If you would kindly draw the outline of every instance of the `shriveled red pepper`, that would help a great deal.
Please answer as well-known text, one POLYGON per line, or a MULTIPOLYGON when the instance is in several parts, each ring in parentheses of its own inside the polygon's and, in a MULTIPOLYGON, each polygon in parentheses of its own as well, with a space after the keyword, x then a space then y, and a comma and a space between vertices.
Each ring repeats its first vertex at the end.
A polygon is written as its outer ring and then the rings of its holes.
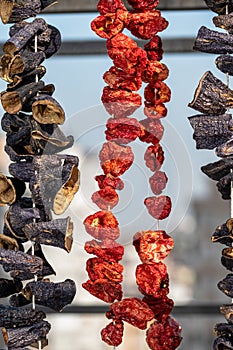
POLYGON ((163 322, 155 321, 150 327, 147 332, 147 335, 146 340, 151 350, 174 350, 179 346, 182 339, 181 334, 181 327, 173 318, 169 317, 163 322))
POLYGON ((161 167, 164 161, 164 153, 162 148, 160 144, 154 144, 156 145, 150 146, 148 147, 145 153, 144 158, 146 165, 150 170, 154 172, 159 170, 161 167))
POLYGON ((110 281, 111 282, 122 282, 123 278, 123 266, 120 264, 116 262, 109 262, 103 259, 99 258, 91 258, 87 260, 86 264, 86 268, 89 277, 93 282, 100 279, 106 279, 110 281))
POLYGON ((144 112, 145 116, 146 116, 151 119, 158 119, 163 118, 167 116, 167 109, 164 104, 159 104, 155 105, 146 101, 145 104, 144 112))
POLYGON ((100 258, 104 259, 110 262, 117 262, 121 260, 123 256, 124 252, 124 247, 115 241, 107 238, 100 242, 99 242, 95 240, 92 240, 85 243, 85 247, 84 247, 87 253, 95 255, 100 258))
POLYGON ((136 73, 135 75, 128 74, 122 70, 114 66, 113 65, 103 76, 104 81, 113 89, 121 89, 129 91, 136 91, 140 89, 142 84, 142 80, 141 75, 136 73))
POLYGON ((139 123, 137 119, 133 118, 109 118, 106 125, 107 130, 105 131, 106 137, 107 140, 122 144, 126 144, 133 141, 139 136, 140 136, 143 130, 141 123, 139 123))
POLYGON ((100 209, 105 210, 111 209, 115 207, 118 203, 119 199, 119 197, 116 191, 112 187, 108 186, 104 187, 106 188, 101 189, 98 191, 94 192, 91 198, 92 200, 100 209))
POLYGON ((144 263, 137 266, 136 271, 136 281, 138 286, 141 293, 145 295, 151 295, 155 297, 160 297, 168 294, 169 290, 169 283, 166 265, 160 262, 161 263, 146 264, 144 263))
POLYGON ((151 39, 159 32, 160 32, 166 29, 168 25, 168 23, 166 19, 162 17, 160 11, 156 10, 145 10, 142 12, 137 11, 129 13, 128 17, 128 21, 126 25, 126 28, 131 31, 132 34, 137 38, 146 40, 151 39))
POLYGON ((161 322, 165 321, 166 319, 172 311, 174 304, 173 300, 167 297, 166 295, 160 298, 155 298, 152 296, 147 295, 142 299, 151 309, 154 313, 154 315, 155 319, 161 322))
POLYGON ((109 39, 121 32, 123 31, 128 20, 128 11, 120 9, 117 9, 115 13, 108 13, 104 15, 101 15, 95 18, 91 23, 91 28, 98 36, 102 38, 109 39))
POLYGON ((134 159, 134 155, 130 146, 122 146, 118 145, 112 142, 108 142, 103 144, 103 146, 100 152, 99 157, 101 162, 101 166, 105 174, 109 174, 115 177, 121 176, 125 171, 129 169, 132 164, 134 159))
POLYGON ((165 231, 160 230, 154 231, 149 230, 145 231, 137 232, 134 236, 133 240, 133 244, 139 256, 140 260, 144 263, 158 263, 167 257, 174 246, 174 240, 168 235, 167 235, 165 231))
POLYGON ((109 318, 115 320, 122 320, 140 329, 146 329, 147 327, 147 323, 152 320, 154 316, 153 312, 141 299, 137 298, 126 298, 118 302, 113 303, 110 307, 110 311, 106 313, 107 318, 109 318))
POLYGON ((149 197, 144 200, 144 204, 146 205, 148 211, 151 216, 158 220, 162 220, 168 217, 171 211, 172 205, 170 197, 162 195, 163 196, 155 197, 149 197))
POLYGON ((102 100, 102 101, 107 112, 117 118, 120 118, 129 116, 133 114, 142 104, 142 100, 140 95, 136 93, 133 93, 133 92, 120 89, 113 89, 107 86, 103 89, 102 100))
POLYGON ((161 120, 152 120, 148 118, 141 121, 140 122, 140 123, 143 127, 143 131, 140 133, 139 137, 142 142, 151 143, 155 145, 156 144, 162 139, 164 131, 164 128, 160 121, 161 120))
POLYGON ((99 175, 95 177, 95 179, 97 182, 100 189, 102 189, 106 187, 106 186, 110 186, 114 189, 118 190, 122 190, 124 187, 124 182, 118 177, 114 177, 110 175, 112 174, 108 174, 106 175, 99 175))
POLYGON ((145 50, 147 54, 148 59, 154 61, 158 61, 162 60, 163 56, 162 40, 161 39, 158 35, 155 35, 144 47, 145 50))
POLYGON ((112 322, 105 327, 101 332, 101 336, 102 340, 110 346, 114 346, 115 347, 119 346, 122 342, 124 327, 124 325, 122 321, 120 320, 116 320, 118 321, 112 322))
POLYGON ((113 13, 117 11, 119 9, 126 10, 126 8, 121 0, 99 0, 97 7, 97 8, 101 15, 104 15, 109 13, 113 13))
POLYGON ((171 98, 171 93, 170 89, 165 83, 161 81, 158 81, 154 84, 148 84, 145 89, 144 92, 144 96, 147 102, 148 102, 153 105, 157 105, 157 104, 161 105, 161 104, 169 102, 171 98))
POLYGON ((148 61, 146 68, 143 73, 142 76, 142 78, 143 82, 148 83, 155 84, 167 79, 169 74, 169 72, 168 67, 164 64, 158 61, 148 61))
POLYGON ((120 283, 110 282, 106 279, 101 280, 101 279, 94 282, 90 280, 82 284, 82 287, 88 291, 89 293, 103 301, 107 303, 112 303, 116 300, 121 300, 122 298, 122 287, 120 283))
POLYGON ((139 10, 147 10, 156 8, 159 2, 159 0, 127 0, 127 1, 134 9, 139 10))
POLYGON ((84 221, 84 225, 87 232, 88 233, 95 238, 101 240, 108 238, 111 239, 116 239, 120 236, 120 231, 118 226, 118 222, 114 215, 111 212, 107 211, 99 211, 94 214, 87 217, 84 221))
POLYGON ((167 184, 168 180, 167 176, 166 176, 165 172, 160 171, 156 171, 149 179, 149 181, 151 188, 152 192, 156 195, 158 195, 162 193, 162 192, 165 188, 167 184))

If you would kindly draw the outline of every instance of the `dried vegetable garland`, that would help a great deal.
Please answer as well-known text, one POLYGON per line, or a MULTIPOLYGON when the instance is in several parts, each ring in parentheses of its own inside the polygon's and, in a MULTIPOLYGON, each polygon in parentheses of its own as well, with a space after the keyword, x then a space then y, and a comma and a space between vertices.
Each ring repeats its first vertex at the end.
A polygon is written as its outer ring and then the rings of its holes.
MULTIPOLYGON (((226 33, 208 29, 202 25, 199 31, 193 49, 203 52, 218 54, 215 62, 218 69, 222 72, 226 74, 226 84, 217 78, 209 71, 204 74, 200 81, 195 93, 193 101, 189 104, 190 107, 202 113, 188 118, 194 130, 193 138, 196 142, 196 149, 214 149, 217 156, 221 158, 219 161, 202 166, 201 170, 211 179, 217 182, 217 188, 224 200, 231 200, 231 218, 225 223, 217 227, 212 237, 213 244, 217 242, 227 246, 222 251, 221 263, 229 271, 233 272, 233 240, 232 236, 233 208, 233 180, 232 176, 233 162, 233 153, 232 144, 233 140, 232 127, 232 116, 227 110, 233 106, 232 102, 233 92, 229 87, 229 76, 233 76, 233 57, 229 54, 233 53, 232 47, 233 39, 233 5, 232 1, 213 0, 205 0, 208 7, 219 15, 213 17, 213 22, 215 26, 226 30, 226 33)), ((225 316, 227 323, 220 323, 215 325, 214 330, 215 340, 213 346, 214 350, 229 349, 233 349, 232 328, 232 324, 233 304, 220 306, 221 313, 225 316)), ((233 275, 230 273, 216 285, 227 296, 233 298, 233 275)))
POLYGON ((92 200, 101 210, 89 216, 84 220, 85 230, 95 239, 85 244, 85 251, 98 257, 87 259, 88 282, 83 283, 83 287, 93 295, 111 305, 106 317, 112 320, 101 332, 102 339, 109 345, 116 347, 120 345, 123 339, 124 321, 142 330, 147 329, 146 340, 151 350, 169 350, 176 349, 181 341, 181 328, 177 322, 169 316, 173 307, 173 301, 167 297, 169 290, 169 281, 166 266, 162 261, 170 252, 174 244, 173 239, 162 230, 139 232, 135 234, 133 243, 142 263, 136 268, 136 281, 143 298, 132 297, 123 299, 121 283, 123 279, 123 266, 119 263, 124 253, 124 247, 116 241, 120 235, 119 223, 111 211, 118 203, 118 191, 123 189, 124 184, 120 177, 133 164, 134 156, 131 147, 127 145, 138 138, 142 141, 150 144, 145 153, 145 164, 154 173, 149 180, 154 196, 145 199, 145 204, 150 214, 156 219, 159 227, 159 221, 168 217, 171 210, 171 201, 169 197, 160 194, 165 189, 168 178, 165 173, 160 170, 164 160, 164 153, 160 142, 164 130, 160 120, 167 115, 167 110, 164 104, 170 100, 171 93, 169 88, 164 82, 169 72, 165 64, 161 63, 163 53, 161 38, 156 34, 166 28, 168 23, 156 8, 159 1, 133 0, 127 0, 133 9, 128 11, 121 0, 99 0, 97 7, 101 15, 91 22, 92 29, 101 37, 107 39, 107 51, 114 64, 103 76, 107 86, 103 89, 102 100, 107 112, 111 115, 106 124, 106 141, 101 150, 99 156, 103 174, 96 176, 99 189, 92 196, 92 200), (137 92, 141 87, 143 82, 147 84, 144 91, 145 103, 144 111, 146 118, 140 122, 134 118, 130 117, 142 104, 141 96, 137 92), (139 47, 135 41, 121 32, 126 28, 139 39, 148 40, 143 49, 139 47))
POLYGON ((72 245, 73 224, 70 217, 53 219, 52 211, 57 215, 63 214, 67 209, 79 187, 78 157, 59 153, 73 145, 73 136, 66 137, 58 126, 66 120, 64 110, 52 95, 55 89, 53 84, 46 85, 41 79, 46 72, 45 67, 41 65, 44 60, 56 53, 61 44, 61 36, 58 29, 46 23, 44 19, 36 17, 42 10, 56 1, 49 0, 1 0, 0 5, 0 15, 4 24, 13 23, 10 29, 10 37, 3 47, 4 53, 0 60, 0 76, 8 83, 6 91, 1 93, 1 101, 5 112, 1 121, 2 128, 6 133, 6 143, 5 150, 12 162, 9 167, 10 177, 0 173, 0 206, 10 205, 5 214, 3 232, 0 236, 0 264, 5 272, 9 272, 11 279, 0 278, 0 298, 10 297, 8 306, 0 305, 0 324, 5 342, 9 349, 25 349, 29 346, 41 349, 48 345, 47 335, 50 329, 50 324, 45 320, 46 314, 38 309, 35 305, 42 305, 60 312, 66 305, 71 303, 76 293, 76 287, 73 280, 67 279, 63 282, 51 282, 48 276, 56 274, 44 255, 42 246, 47 245, 60 248, 70 253, 72 245), (31 193, 31 197, 24 197, 27 182, 31 193), (31 248, 26 250, 25 242, 31 242, 31 248), (32 308, 20 308, 32 303, 32 308), (32 21, 24 21, 30 17, 35 17, 32 21))

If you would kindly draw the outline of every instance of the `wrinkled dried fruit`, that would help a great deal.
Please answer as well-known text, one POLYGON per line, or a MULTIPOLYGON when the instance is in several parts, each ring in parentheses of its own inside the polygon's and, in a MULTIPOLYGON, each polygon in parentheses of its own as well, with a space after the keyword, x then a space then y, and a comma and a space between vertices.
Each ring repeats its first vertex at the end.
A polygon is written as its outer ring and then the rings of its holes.
POLYGON ((114 240, 118 238, 120 234, 119 228, 118 226, 118 222, 114 215, 111 212, 107 211, 99 211, 94 214, 87 217, 84 221, 84 225, 87 233, 97 239, 102 240, 107 238, 114 239, 114 240))
POLYGON ((100 152, 99 157, 101 162, 101 166, 103 170, 106 175, 109 174, 114 177, 116 177, 121 176, 124 172, 128 170, 132 164, 134 159, 134 155, 130 146, 121 146, 116 144, 112 142, 108 142, 103 144, 103 146, 100 152))
POLYGON ((165 322, 161 322, 155 321, 150 327, 147 332, 147 336, 146 340, 151 350, 175 350, 179 345, 182 339, 181 334, 181 328, 179 324, 172 318, 168 317, 165 322))
POLYGON ((90 258, 89 260, 88 258, 86 265, 86 269, 88 273, 89 278, 94 282, 97 280, 102 279, 106 279, 110 281, 111 282, 122 282, 123 278, 123 267, 121 264, 113 262, 109 262, 103 259, 99 258, 90 258))
POLYGON ((156 171, 149 179, 149 181, 151 188, 152 192, 156 195, 158 195, 162 193, 162 192, 165 188, 167 184, 168 180, 167 176, 166 176, 165 172, 160 171, 156 171))
POLYGON ((141 121, 140 122, 140 123, 142 126, 143 127, 140 135, 139 134, 139 139, 143 142, 155 144, 160 143, 158 142, 162 139, 164 131, 164 128, 160 121, 155 119, 156 120, 152 120, 148 118, 141 121))
POLYGON ((102 189, 108 186, 112 187, 114 189, 118 190, 122 190, 124 187, 124 183, 120 178, 111 176, 112 175, 108 174, 106 175, 99 175, 95 177, 95 179, 97 182, 100 189, 102 189))
POLYGON ((144 10, 153 9, 158 6, 159 1, 157 0, 127 0, 127 1, 134 9, 139 10, 144 10))
POLYGON ((152 83, 147 85, 144 91, 144 96, 147 102, 153 105, 161 105, 161 104, 169 102, 171 97, 171 91, 169 87, 163 82, 161 81, 157 81, 156 83, 152 83))
POLYGON ((145 199, 144 203, 146 206, 148 211, 151 216, 158 220, 162 220, 168 217, 171 211, 172 205, 170 197, 166 196, 161 196, 157 197, 149 197, 145 199))
POLYGON ((153 319, 154 315, 152 311, 141 299, 137 298, 126 298, 121 301, 113 303, 110 307, 110 311, 106 313, 107 318, 109 318, 115 320, 122 320, 140 329, 146 329, 147 327, 147 322, 151 321, 153 319))
POLYGON ((112 322, 103 329, 102 328, 101 334, 102 340, 110 346, 114 346, 115 347, 119 346, 122 342, 124 327, 124 325, 122 321, 114 321, 116 322, 112 322))
POLYGON ((98 257, 108 261, 111 262, 111 261, 116 262, 120 261, 122 259, 124 252, 124 247, 115 241, 110 239, 105 239, 101 242, 99 242, 95 240, 89 241, 85 243, 85 247, 84 247, 87 253, 95 255, 98 257))
POLYGON ((106 125, 107 130, 105 132, 107 141, 113 141, 117 143, 124 144, 134 141, 137 137, 141 135, 143 129, 140 123, 134 118, 109 118, 106 125))
POLYGON ((167 297, 168 296, 164 296, 161 298, 155 298, 152 296, 145 296, 142 300, 147 303, 147 304, 151 309, 154 313, 154 315, 155 319, 161 322, 165 321, 166 319, 172 311, 174 304, 173 300, 167 297))
POLYGON ((98 3, 97 8, 101 15, 104 15, 109 13, 113 13, 117 11, 117 9, 127 10, 126 9, 126 8, 121 0, 100 0, 98 3))
POLYGON ((161 263, 149 264, 141 264, 137 266, 136 271, 136 281, 140 292, 144 295, 149 295, 161 298, 169 293, 169 282, 166 265, 160 262, 161 263))
POLYGON ((121 32, 122 32, 124 28, 127 21, 127 17, 128 13, 127 11, 121 9, 117 9, 115 13, 110 13, 103 15, 101 15, 94 19, 91 23, 91 28, 96 34, 102 38, 109 39, 121 32))
MULTIPOLYGON (((142 75, 142 78, 143 82, 153 84, 159 83, 168 78, 169 72, 168 67, 164 64, 158 61, 148 61, 146 68, 142 75)), ((158 87, 159 89, 159 84, 158 87)), ((167 89, 168 91, 168 86, 167 89)))
POLYGON ((162 148, 160 144, 159 143, 148 147, 145 153, 144 160, 145 158, 146 165, 150 170, 154 172, 159 170, 161 167, 164 161, 164 153, 162 148))
POLYGON ((155 105, 151 103, 149 103, 145 101, 145 105, 144 112, 145 116, 152 119, 158 119, 166 117, 167 113, 167 109, 164 104, 161 104, 155 105))
POLYGON ((100 189, 99 191, 94 192, 91 198, 92 200, 100 209, 105 210, 111 209, 117 205, 119 200, 119 198, 117 192, 111 187, 110 186, 106 186, 104 189, 100 189))
POLYGON ((149 60, 155 61, 159 61, 162 60, 163 56, 162 42, 161 38, 157 35, 156 34, 144 47, 144 48, 147 54, 149 60))
POLYGON ((166 258, 174 246, 174 240, 168 235, 167 235, 165 231, 152 231, 151 230, 147 231, 137 232, 134 236, 133 240, 133 244, 139 256, 140 260, 144 263, 157 263, 166 258))
POLYGON ((121 300, 122 296, 122 288, 120 283, 109 282, 106 278, 102 280, 98 280, 94 282, 90 280, 82 284, 82 287, 88 291, 89 293, 103 301, 107 303, 112 303, 116 300, 121 300))
POLYGON ((142 84, 141 74, 131 75, 126 73, 122 70, 114 66, 113 65, 103 76, 104 81, 113 89, 122 89, 130 91, 136 91, 140 89, 142 84))

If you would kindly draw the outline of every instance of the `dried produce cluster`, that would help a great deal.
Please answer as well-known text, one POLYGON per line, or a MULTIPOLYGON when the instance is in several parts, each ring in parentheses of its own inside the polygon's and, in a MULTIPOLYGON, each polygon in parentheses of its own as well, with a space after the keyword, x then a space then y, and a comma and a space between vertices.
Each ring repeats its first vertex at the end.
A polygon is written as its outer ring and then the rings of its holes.
POLYGON ((161 230, 137 232, 134 237, 134 245, 142 263, 136 268, 136 280, 139 291, 143 294, 143 298, 130 297, 122 299, 123 295, 121 283, 123 279, 123 266, 119 263, 124 253, 124 247, 115 241, 120 237, 119 223, 111 211, 119 202, 117 190, 123 190, 124 184, 120 177, 133 164, 134 156, 131 147, 127 145, 137 139, 149 144, 144 157, 146 165, 153 173, 149 181, 154 196, 145 199, 144 203, 151 216, 159 221, 168 217, 171 210, 171 201, 169 197, 161 194, 165 188, 168 180, 166 174, 160 170, 164 160, 164 153, 160 142, 164 129, 160 120, 168 114, 164 103, 169 102, 171 94, 170 89, 164 82, 169 72, 165 64, 160 62, 163 55, 162 42, 157 33, 166 29, 168 23, 157 9, 158 1, 138 0, 127 0, 133 9, 128 11, 121 0, 99 0, 97 7, 101 15, 91 22, 92 29, 101 37, 107 39, 107 51, 114 64, 103 76, 107 86, 103 89, 102 100, 106 110, 112 116, 107 120, 105 133, 107 141, 103 146, 99 155, 101 166, 104 174, 95 177, 100 189, 92 195, 92 200, 101 210, 87 217, 84 222, 86 231, 95 239, 85 244, 85 250, 90 254, 98 256, 87 261, 87 269, 89 280, 83 283, 83 287, 96 297, 111 304, 110 309, 106 314, 107 318, 113 320, 101 332, 102 340, 111 346, 117 346, 121 344, 123 336, 124 321, 142 330, 147 329, 146 339, 147 343, 152 350, 169 350, 176 349, 181 341, 181 328, 177 322, 169 316, 173 308, 173 301, 167 297, 169 290, 169 281, 166 266, 162 261, 169 254, 174 244, 173 239, 161 230), (131 116, 142 104, 142 99, 137 91, 141 88, 143 82, 147 84, 144 91, 145 105, 144 112, 146 119, 139 121, 131 116), (124 29, 128 29, 135 37, 148 41, 141 49, 134 40, 122 33, 124 29))
MULTIPOLYGON (((233 7, 231 1, 213 0, 205 0, 208 7, 219 15, 213 17, 213 22, 215 26, 226 30, 226 33, 208 29, 204 26, 200 28, 193 49, 203 52, 218 54, 215 62, 217 67, 221 72, 226 73, 227 80, 226 84, 217 78, 209 71, 204 74, 200 81, 195 93, 193 101, 189 104, 190 107, 202 113, 188 118, 194 130, 193 138, 196 142, 196 149, 206 149, 211 150, 215 148, 215 154, 222 159, 204 166, 201 169, 208 177, 217 182, 217 189, 221 194, 223 199, 231 200, 231 218, 224 224, 218 227, 212 236, 212 243, 218 242, 228 247, 222 250, 221 264, 229 271, 233 272, 233 239, 232 235, 233 195, 233 179, 232 175, 233 163, 233 139, 232 116, 227 110, 232 107, 233 92, 229 87, 229 76, 233 76, 233 57, 229 54, 233 53, 232 47, 233 39, 233 7)), ((221 306, 220 310, 225 316, 227 323, 220 323, 215 325, 214 330, 215 340, 213 346, 214 350, 229 349, 233 349, 232 330, 232 322, 233 304, 221 306)), ((233 294, 232 284, 233 282, 233 274, 228 274, 217 286, 224 294, 232 298, 233 294)))
POLYGON ((64 123, 65 117, 64 110, 52 95, 55 89, 53 84, 46 85, 41 79, 46 72, 45 67, 41 65, 44 60, 56 53, 61 44, 61 36, 59 30, 53 26, 48 24, 41 18, 35 18, 29 22, 24 20, 30 17, 34 17, 46 7, 54 3, 54 0, 2 0, 0 4, 0 15, 3 23, 14 23, 10 28, 10 37, 3 47, 4 53, 0 60, 0 77, 8 83, 6 91, 1 93, 1 102, 5 112, 1 122, 2 128, 6 133, 6 143, 5 150, 12 162, 9 167, 10 177, 0 173, 0 206, 10 205, 5 214, 3 232, 0 236, 0 264, 5 272, 9 272, 11 279, 0 278, 0 298, 9 297, 9 306, 0 305, 0 324, 5 342, 8 349, 25 349, 30 346, 42 349, 48 344, 47 337, 51 325, 45 320, 46 314, 35 307, 41 305, 60 311, 68 304, 72 302, 76 292, 76 287, 73 280, 67 279, 63 282, 51 282, 48 276, 56 274, 44 255, 41 244, 57 247, 70 252, 72 245, 73 224, 70 217, 65 218, 53 219, 52 211, 57 215, 63 214, 67 209, 79 187, 78 157, 58 153, 72 146, 74 137, 64 135, 58 125, 64 123), (32 303, 32 308, 20 308, 32 303), (30 197, 25 191, 30 189, 30 197), (28 250, 27 242, 31 243, 28 250))

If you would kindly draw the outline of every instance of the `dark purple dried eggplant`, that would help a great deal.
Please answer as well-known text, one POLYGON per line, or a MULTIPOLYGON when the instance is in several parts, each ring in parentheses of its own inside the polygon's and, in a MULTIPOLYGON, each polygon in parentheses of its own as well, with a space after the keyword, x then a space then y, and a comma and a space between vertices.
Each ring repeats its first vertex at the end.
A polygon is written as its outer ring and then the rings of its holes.
POLYGON ((232 223, 232 219, 230 219, 224 224, 220 226, 218 226, 212 236, 212 242, 215 243, 219 243, 232 247, 233 242, 232 223))
MULTIPOLYGON (((1 278, 0 279, 0 298, 4 298, 8 297, 13 294, 17 293, 21 291, 23 287, 23 283, 22 285, 21 281, 17 281, 1 278)), ((0 316, 0 326, 2 326, 2 317, 0 316)), ((1 304, 0 306, 0 313, 1 315, 1 304)))
POLYGON ((222 291, 226 296, 233 298, 233 274, 228 274, 224 279, 218 282, 217 286, 221 292, 222 291))
POLYGON ((213 22, 215 26, 225 30, 229 32, 231 34, 233 34, 233 13, 224 14, 216 16, 213 18, 213 22))
POLYGON ((227 305, 225 304, 220 307, 221 314, 222 313, 224 315, 228 323, 233 324, 233 304, 227 305))
POLYGON ((40 322, 44 319, 46 318, 46 316, 44 312, 39 310, 34 310, 27 308, 22 309, 14 307, 0 305, 0 327, 11 328, 22 327, 31 325, 40 322))
POLYGON ((42 269, 43 263, 42 259, 38 257, 32 256, 28 254, 24 253, 20 251, 16 251, 10 250, 0 249, 0 263, 3 267, 4 271, 8 272, 16 270, 28 270, 35 275, 37 273, 42 269))
POLYGON ((232 1, 224 0, 204 0, 207 6, 213 11, 221 15, 226 13, 226 8, 228 5, 228 11, 229 13, 233 12, 233 6, 232 1))
POLYGON ((227 248, 226 248, 222 250, 222 254, 221 261, 222 265, 228 270, 232 271, 233 273, 233 248, 231 247, 227 248))
POLYGON ((195 41, 193 49, 199 51, 208 53, 219 54, 228 54, 233 53, 233 35, 227 33, 223 33, 209 29, 204 26, 203 26, 199 29, 197 37, 195 41))
POLYGON ((231 169, 233 169, 233 158, 229 157, 226 157, 216 162, 207 164, 207 165, 201 167, 202 172, 206 174, 207 176, 213 180, 219 181, 220 179, 230 173, 231 169))

